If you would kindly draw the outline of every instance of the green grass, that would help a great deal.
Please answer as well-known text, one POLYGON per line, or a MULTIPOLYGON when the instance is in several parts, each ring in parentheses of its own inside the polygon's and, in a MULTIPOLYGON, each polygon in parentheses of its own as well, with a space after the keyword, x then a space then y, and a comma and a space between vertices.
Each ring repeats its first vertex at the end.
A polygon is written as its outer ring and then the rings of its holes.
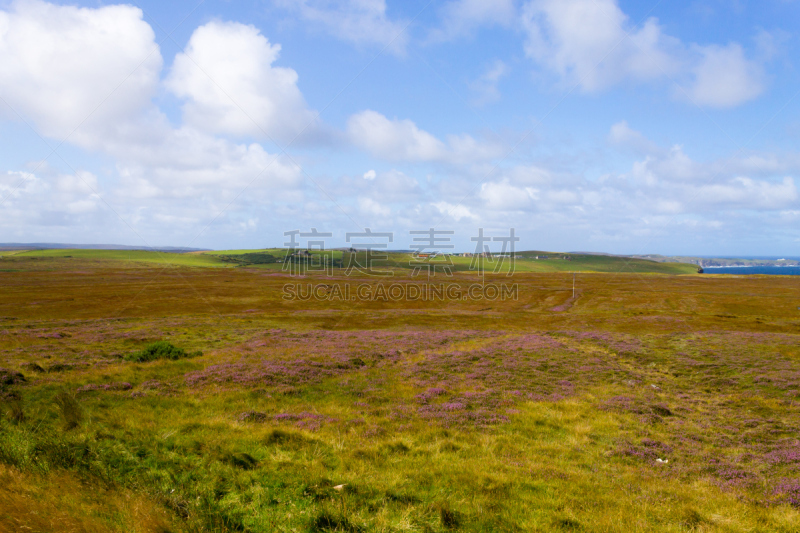
POLYGON ((91 260, 136 263, 155 263, 167 267, 177 266, 192 267, 225 267, 229 266, 213 256, 204 254, 192 253, 175 253, 138 250, 99 250, 77 249, 48 249, 46 250, 33 250, 14 254, 8 258, 16 261, 28 259, 72 259, 74 264, 80 265, 82 261, 91 260))
MULTIPOLYGON (((91 260, 108 262, 155 263, 167 267, 203 267, 232 268, 237 264, 223 258, 235 259, 240 258, 246 259, 246 254, 257 253, 266 253, 282 259, 286 253, 286 249, 233 250, 184 253, 154 252, 150 251, 52 249, 48 250, 17 251, 1 253, 5 263, 0 263, 0 270, 4 266, 12 267, 24 261, 47 260, 71 261, 77 265, 81 261, 91 260)), ((698 271, 695 265, 679 263, 662 263, 640 259, 584 254, 568 254, 548 252, 520 252, 514 263, 514 270, 521 273, 550 272, 598 272, 623 273, 694 274, 698 271), (545 260, 533 259, 537 255, 547 255, 552 258, 545 260)), ((411 254, 389 254, 388 259, 374 262, 374 268, 407 271, 414 269, 411 254)), ((455 272, 472 272, 473 258, 465 257, 450 257, 449 261, 450 269, 455 272)), ((502 260, 495 258, 496 264, 485 263, 484 268, 492 272, 498 264, 498 272, 505 273, 512 267, 509 258, 502 260)), ((248 268, 259 268, 276 271, 282 269, 283 263, 244 265, 248 268)), ((329 252, 333 259, 341 261, 343 255, 341 251, 329 252)), ((366 264, 366 255, 361 251, 356 257, 361 264, 366 264)))

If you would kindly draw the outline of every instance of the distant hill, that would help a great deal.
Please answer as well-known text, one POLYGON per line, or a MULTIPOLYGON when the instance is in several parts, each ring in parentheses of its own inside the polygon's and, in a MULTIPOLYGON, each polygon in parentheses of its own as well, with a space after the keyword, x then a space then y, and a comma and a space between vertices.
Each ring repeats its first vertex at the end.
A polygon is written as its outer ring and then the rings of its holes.
MULTIPOLYGON (((231 268, 244 267, 283 271, 287 255, 287 249, 200 251, 183 248, 163 248, 156 251, 132 247, 102 248, 100 244, 93 248, 45 248, 43 244, 13 244, 4 250, 0 247, 0 259, 4 270, 19 266, 42 268, 58 268, 68 265, 74 266, 80 261, 104 265, 108 262, 147 263, 169 266, 231 268)), ((534 251, 515 252, 514 271, 520 273, 573 272, 679 274, 696 274, 699 268, 693 264, 609 255, 534 251)), ((439 272, 446 264, 451 272, 476 273, 475 264, 481 264, 488 272, 506 273, 512 266, 512 259, 495 254, 491 261, 461 254, 433 259, 439 272)), ((386 254, 386 258, 372 262, 374 268, 404 271, 411 271, 420 265, 419 259, 402 252, 380 252, 386 254)), ((349 257, 349 251, 331 250, 330 265, 342 269, 345 263, 367 265, 366 251, 358 251, 355 258, 349 257)))
POLYGON ((187 252, 209 251, 209 249, 165 246, 161 247, 133 246, 110 244, 79 244, 57 243, 0 243, 0 250, 38 250, 61 249, 92 250, 137 250, 178 253, 187 252))

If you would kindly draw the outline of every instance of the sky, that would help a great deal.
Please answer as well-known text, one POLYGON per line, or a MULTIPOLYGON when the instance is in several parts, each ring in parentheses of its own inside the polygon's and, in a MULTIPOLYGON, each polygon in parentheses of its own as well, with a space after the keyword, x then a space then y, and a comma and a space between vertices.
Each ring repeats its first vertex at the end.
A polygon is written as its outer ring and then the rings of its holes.
POLYGON ((0 242, 61 242, 232 249, 284 246, 291 231, 331 233, 320 240, 329 248, 346 245, 349 233, 392 233, 391 241, 351 236, 350 244, 381 242, 391 249, 409 249, 420 231, 434 230, 455 251, 471 251, 479 233, 500 239, 515 231, 517 249, 675 255, 800 256, 800 0, 650 0, 323 0, 80 2, 0 1, 0 242))

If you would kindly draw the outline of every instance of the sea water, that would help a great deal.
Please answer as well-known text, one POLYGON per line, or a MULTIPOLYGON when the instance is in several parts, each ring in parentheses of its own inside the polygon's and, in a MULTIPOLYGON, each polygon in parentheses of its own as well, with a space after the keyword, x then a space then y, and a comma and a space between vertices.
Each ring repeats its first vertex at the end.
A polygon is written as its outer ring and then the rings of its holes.
POLYGON ((766 266, 740 267, 703 267, 704 273, 711 274, 727 274, 748 275, 757 274, 780 275, 800 275, 800 267, 766 266))

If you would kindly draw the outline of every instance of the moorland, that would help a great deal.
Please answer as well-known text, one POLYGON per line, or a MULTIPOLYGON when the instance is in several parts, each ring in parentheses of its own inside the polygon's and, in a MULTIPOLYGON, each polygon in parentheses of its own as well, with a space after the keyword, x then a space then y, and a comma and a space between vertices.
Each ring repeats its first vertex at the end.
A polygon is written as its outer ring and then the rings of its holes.
MULTIPOLYGON (((180 254, 127 251, 36 250, 7 252, 0 259, 0 530, 33 532, 418 531, 648 531, 793 532, 800 522, 800 332, 800 285, 794 277, 697 275, 695 266, 595 256, 519 260, 514 274, 478 275, 465 267, 435 279, 466 288, 477 283, 514 283, 515 298, 357 299, 285 298, 286 283, 377 285, 387 280, 350 272, 308 273, 298 280, 264 257, 270 250, 180 254)), ((394 257, 392 283, 424 284, 394 257)))

